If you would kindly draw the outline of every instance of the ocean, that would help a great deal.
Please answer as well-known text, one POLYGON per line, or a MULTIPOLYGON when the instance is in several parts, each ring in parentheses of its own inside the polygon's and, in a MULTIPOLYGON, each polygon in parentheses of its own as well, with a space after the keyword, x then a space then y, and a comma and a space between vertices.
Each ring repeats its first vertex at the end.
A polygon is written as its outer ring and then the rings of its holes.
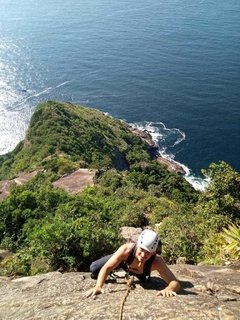
POLYGON ((14 149, 17 143, 24 138, 31 116, 39 102, 50 100, 68 101, 95 108, 150 132, 157 143, 161 154, 181 164, 187 172, 186 177, 197 189, 204 189, 205 180, 201 173, 201 169, 207 168, 210 163, 222 160, 230 164, 235 170, 240 171, 240 18, 240 0, 194 0, 140 0, 136 1, 98 0, 51 0, 47 1, 29 0, 0 0, 0 155, 14 149))

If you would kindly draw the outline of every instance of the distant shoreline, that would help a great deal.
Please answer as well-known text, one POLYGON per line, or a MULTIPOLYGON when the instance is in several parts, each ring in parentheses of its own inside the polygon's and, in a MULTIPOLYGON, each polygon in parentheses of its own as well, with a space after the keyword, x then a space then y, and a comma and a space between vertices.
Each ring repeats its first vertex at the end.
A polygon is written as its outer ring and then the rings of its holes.
POLYGON ((158 151, 159 151, 159 149, 158 145, 154 142, 150 133, 146 130, 144 130, 144 131, 137 128, 131 127, 133 126, 128 125, 130 130, 135 134, 138 136, 149 145, 149 150, 153 157, 160 163, 167 167, 167 169, 171 172, 173 172, 181 174, 186 174, 186 171, 183 169, 184 168, 175 162, 165 158, 160 155, 158 151))

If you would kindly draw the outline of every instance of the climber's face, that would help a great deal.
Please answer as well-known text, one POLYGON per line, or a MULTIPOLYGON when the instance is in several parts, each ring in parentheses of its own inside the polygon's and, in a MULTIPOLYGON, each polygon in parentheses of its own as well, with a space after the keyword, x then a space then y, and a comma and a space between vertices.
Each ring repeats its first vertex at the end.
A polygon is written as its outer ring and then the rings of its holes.
POLYGON ((136 257, 139 262, 143 262, 147 260, 151 257, 153 253, 150 252, 145 249, 144 249, 140 247, 138 247, 136 251, 136 257))

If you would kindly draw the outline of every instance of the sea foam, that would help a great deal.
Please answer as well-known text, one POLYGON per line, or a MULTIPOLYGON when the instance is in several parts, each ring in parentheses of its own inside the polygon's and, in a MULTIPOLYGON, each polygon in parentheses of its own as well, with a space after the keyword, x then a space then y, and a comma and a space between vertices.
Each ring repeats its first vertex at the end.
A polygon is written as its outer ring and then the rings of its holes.
POLYGON ((186 139, 186 134, 178 128, 167 128, 163 122, 149 122, 145 122, 137 123, 130 123, 131 126, 143 131, 147 131, 151 136, 153 140, 158 146, 159 150, 158 151, 161 156, 166 159, 174 163, 183 168, 184 172, 185 172, 184 177, 195 189, 200 191, 204 191, 209 183, 209 178, 206 177, 204 178, 196 176, 186 165, 179 162, 175 160, 174 148, 186 139))

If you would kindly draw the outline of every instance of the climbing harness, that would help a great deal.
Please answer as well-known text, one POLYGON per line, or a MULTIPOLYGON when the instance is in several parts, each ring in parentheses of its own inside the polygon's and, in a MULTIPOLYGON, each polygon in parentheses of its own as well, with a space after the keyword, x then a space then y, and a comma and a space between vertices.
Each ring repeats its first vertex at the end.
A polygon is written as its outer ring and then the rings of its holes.
POLYGON ((123 315, 123 311, 124 305, 129 294, 131 290, 134 290, 136 286, 134 282, 134 276, 130 276, 129 273, 126 273, 125 277, 127 285, 127 289, 123 299, 120 306, 119 316, 119 320, 122 320, 123 315))

